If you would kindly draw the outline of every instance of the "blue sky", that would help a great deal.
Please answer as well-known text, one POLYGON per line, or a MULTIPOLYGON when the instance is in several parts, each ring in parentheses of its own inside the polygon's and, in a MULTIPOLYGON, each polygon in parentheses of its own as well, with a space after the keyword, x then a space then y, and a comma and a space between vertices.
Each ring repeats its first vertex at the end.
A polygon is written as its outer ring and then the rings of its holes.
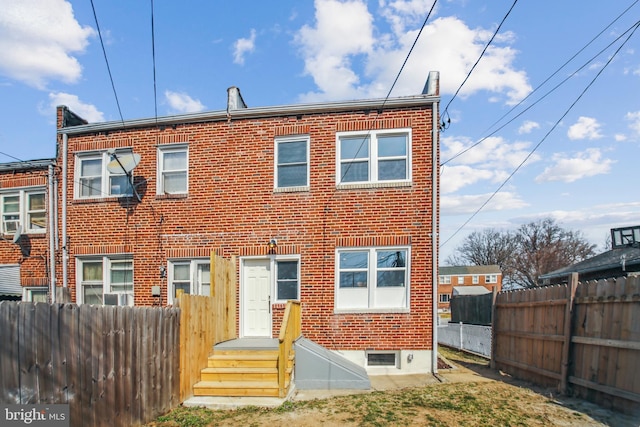
MULTIPOLYGON (((513 0, 439 0, 392 92, 392 96, 420 94, 429 71, 441 72, 442 107, 451 123, 441 135, 441 261, 445 260, 467 234, 488 227, 507 230, 543 217, 552 217, 564 228, 579 230, 602 249, 610 228, 640 224, 638 162, 640 158, 640 31, 632 33, 640 17, 640 5, 637 1, 549 0, 518 1, 458 96, 452 97, 511 7, 513 0)), ((238 86, 248 106, 262 106, 386 97, 432 5, 432 1, 294 0, 218 2, 195 0, 186 2, 156 1, 154 14, 157 109, 160 116, 225 108, 227 87, 238 86)), ((91 122, 121 120, 89 0, 0 0, 0 162, 55 157, 55 105, 64 104, 91 122)), ((132 119, 155 116, 150 1, 93 0, 123 119, 132 119)))

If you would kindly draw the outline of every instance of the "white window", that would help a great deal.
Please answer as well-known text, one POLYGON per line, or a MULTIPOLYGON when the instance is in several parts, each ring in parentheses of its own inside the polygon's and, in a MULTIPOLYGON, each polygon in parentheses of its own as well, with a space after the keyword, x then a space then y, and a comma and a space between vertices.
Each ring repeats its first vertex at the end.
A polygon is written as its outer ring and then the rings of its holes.
POLYGON ((80 285, 79 294, 79 302, 84 304, 133 305, 133 260, 124 256, 110 257, 105 256, 103 257, 77 259, 77 281, 80 285))
POLYGON ((450 302, 450 294, 439 294, 439 302, 442 303, 446 303, 450 302))
POLYGON ((309 187, 309 136, 298 136, 296 137, 277 138, 275 142, 276 146, 275 153, 275 161, 276 165, 275 172, 275 188, 288 188, 309 187))
MULTIPOLYGON (((76 155, 75 174, 76 178, 75 182, 76 186, 75 195, 76 198, 95 198, 115 196, 131 196, 133 193, 133 187, 131 179, 124 171, 120 172, 110 172, 106 167, 115 157, 106 152, 81 153, 76 155)), ((124 154, 128 154, 132 151, 128 149, 126 150, 117 150, 114 156, 120 156, 124 154)))
POLYGON ((465 279, 464 281, 464 276, 458 276, 457 281, 458 284, 460 285, 464 285, 465 279))
POLYGON ((489 284, 490 283, 497 283, 497 276, 496 274, 493 274, 489 275, 485 275, 485 283, 489 284))
POLYGON ((275 264, 276 266, 276 300, 281 302, 291 300, 299 300, 300 278, 300 263, 298 259, 278 259, 275 264))
POLYGON ((451 284, 451 276, 447 275, 441 275, 443 276, 439 276, 439 283, 442 284, 451 284))
POLYGON ((8 193, 0 193, 0 202, 1 230, 3 234, 15 234, 20 226, 24 232, 29 233, 44 233, 46 230, 46 199, 44 190, 21 190, 8 193))
POLYGON ((477 275, 473 275, 472 278, 472 283, 475 284, 479 284, 479 276, 477 275))
POLYGON ((336 274, 336 306, 337 310, 396 309, 408 309, 408 298, 409 270, 408 261, 409 248, 403 247, 401 248, 373 248, 341 249, 337 251, 336 274))
POLYGON ((33 302, 41 302, 48 303, 48 293, 49 289, 46 287, 31 287, 29 288, 23 288, 24 291, 23 298, 24 301, 33 302))
POLYGON ((411 181, 411 133, 410 129, 391 130, 362 132, 346 132, 337 134, 337 184, 364 183, 407 182, 411 181))
POLYGON ((171 305, 177 295, 178 290, 182 290, 185 294, 211 296, 210 269, 210 259, 195 259, 193 260, 179 260, 169 261, 168 275, 169 281, 169 290, 168 301, 171 305))
POLYGON ((188 191, 188 147, 184 144, 180 145, 175 145, 158 147, 157 183, 157 194, 186 194, 188 191))

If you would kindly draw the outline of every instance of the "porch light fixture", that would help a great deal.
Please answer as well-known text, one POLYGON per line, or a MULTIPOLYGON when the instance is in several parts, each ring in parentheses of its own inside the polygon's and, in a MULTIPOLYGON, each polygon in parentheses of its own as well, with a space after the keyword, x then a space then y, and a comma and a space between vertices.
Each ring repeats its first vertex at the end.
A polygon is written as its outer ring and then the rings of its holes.
POLYGON ((273 255, 271 254, 276 254, 277 250, 277 240, 274 238, 273 238, 269 241, 268 246, 268 254, 273 255))

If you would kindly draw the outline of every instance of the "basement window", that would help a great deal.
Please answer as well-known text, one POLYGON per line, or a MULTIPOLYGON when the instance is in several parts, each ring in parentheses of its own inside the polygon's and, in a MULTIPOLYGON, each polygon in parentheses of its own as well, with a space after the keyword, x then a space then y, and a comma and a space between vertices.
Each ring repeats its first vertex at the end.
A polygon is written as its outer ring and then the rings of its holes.
POLYGON ((366 352, 367 367, 392 367, 399 368, 398 363, 399 358, 397 352, 390 352, 372 351, 366 352))

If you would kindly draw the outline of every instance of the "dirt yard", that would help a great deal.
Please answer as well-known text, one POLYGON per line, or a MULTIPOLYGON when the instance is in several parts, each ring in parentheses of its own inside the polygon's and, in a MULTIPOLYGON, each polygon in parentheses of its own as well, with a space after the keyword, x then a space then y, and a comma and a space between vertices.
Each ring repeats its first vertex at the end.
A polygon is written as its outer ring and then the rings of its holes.
POLYGON ((556 396, 553 392, 536 388, 489 369, 485 360, 444 348, 441 353, 443 357, 439 375, 441 382, 426 386, 365 393, 313 400, 288 402, 274 409, 251 407, 227 411, 214 411, 201 408, 178 408, 148 426, 288 426, 445 426, 486 426, 491 425, 514 426, 601 426, 640 427, 640 420, 609 411, 580 400, 556 396))

